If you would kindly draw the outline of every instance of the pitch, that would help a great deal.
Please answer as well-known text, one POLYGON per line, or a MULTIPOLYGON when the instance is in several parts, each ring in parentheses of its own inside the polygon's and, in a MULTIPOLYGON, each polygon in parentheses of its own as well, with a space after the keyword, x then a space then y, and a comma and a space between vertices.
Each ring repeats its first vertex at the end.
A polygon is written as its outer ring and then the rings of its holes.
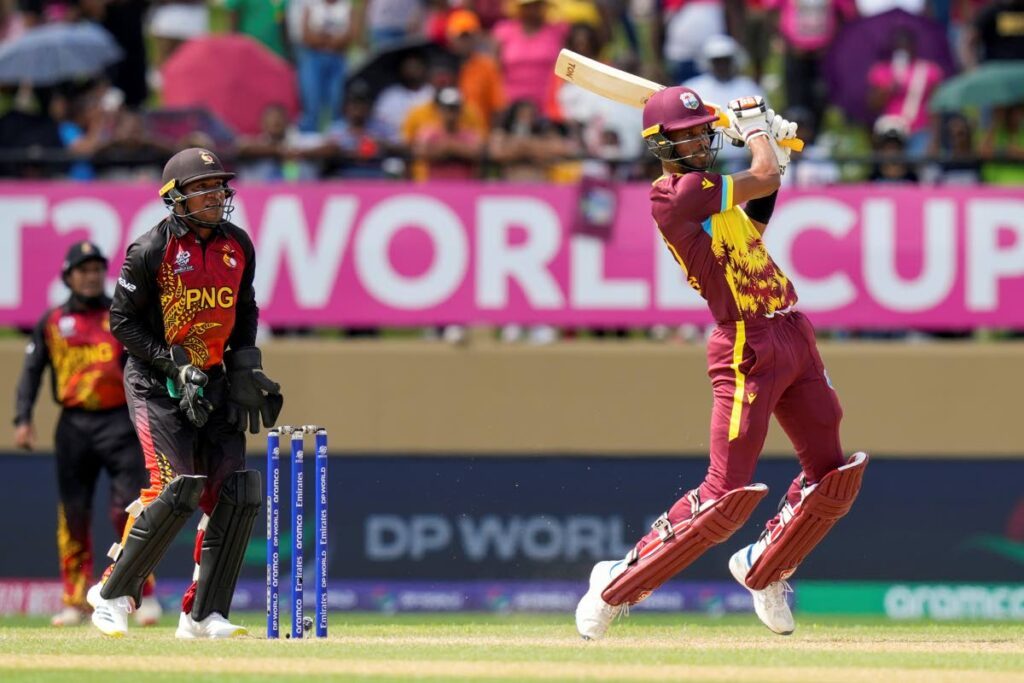
POLYGON ((984 623, 885 622, 859 618, 800 618, 797 633, 787 638, 771 634, 751 616, 706 617, 636 614, 616 622, 606 641, 587 643, 576 636, 570 616, 558 615, 426 615, 334 614, 330 621, 330 639, 298 642, 264 640, 264 615, 252 613, 236 615, 257 635, 230 641, 181 642, 173 639, 173 618, 166 618, 158 628, 131 630, 124 640, 107 640, 91 628, 53 629, 45 619, 0 618, 0 679, 8 683, 129 680, 142 673, 141 680, 210 682, 268 680, 294 682, 315 680, 420 681, 688 680, 799 683, 805 682, 994 683, 1024 680, 1024 624, 984 623))

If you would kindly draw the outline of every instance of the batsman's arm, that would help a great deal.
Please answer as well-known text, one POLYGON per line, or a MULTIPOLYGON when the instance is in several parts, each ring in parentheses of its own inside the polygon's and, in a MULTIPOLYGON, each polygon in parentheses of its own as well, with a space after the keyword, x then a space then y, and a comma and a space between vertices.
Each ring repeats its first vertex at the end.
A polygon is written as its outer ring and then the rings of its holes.
MULTIPOLYGON (((781 184, 781 175, 775 153, 767 136, 760 136, 750 140, 748 146, 752 155, 751 167, 747 170, 739 172, 730 176, 733 183, 733 203, 738 205, 775 196, 781 184)), ((766 227, 767 218, 763 221, 758 219, 764 215, 754 216, 747 214, 762 235, 766 227)), ((774 209, 774 198, 771 204, 774 209)))
POLYGON ((110 321, 111 331, 129 353, 148 363, 169 356, 169 349, 163 338, 161 322, 158 328, 153 328, 153 319, 162 317, 158 309, 160 305, 155 286, 155 278, 162 251, 157 251, 149 241, 139 241, 130 245, 115 289, 110 311, 110 321), (159 329, 162 333, 159 337, 155 334, 155 329, 159 329))

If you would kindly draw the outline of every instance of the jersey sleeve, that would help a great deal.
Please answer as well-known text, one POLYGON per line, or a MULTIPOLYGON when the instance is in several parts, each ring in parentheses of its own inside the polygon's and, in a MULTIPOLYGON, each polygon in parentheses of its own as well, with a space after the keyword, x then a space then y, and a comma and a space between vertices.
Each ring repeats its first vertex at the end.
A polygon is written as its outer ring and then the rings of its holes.
POLYGON ((692 172, 660 179, 656 184, 652 196, 654 215, 659 224, 668 222, 669 217, 679 220, 701 223, 715 213, 723 212, 733 207, 733 181, 731 177, 707 172, 692 172))
POLYGON ((152 324, 154 312, 160 304, 156 283, 156 271, 162 255, 152 233, 130 245, 115 288, 110 311, 110 323, 111 331, 129 353, 148 363, 170 354, 162 333, 158 335, 152 324))
POLYGON ((25 350, 25 357, 23 366, 16 390, 16 411, 14 425, 31 423, 34 404, 39 390, 43 372, 50 363, 50 357, 45 338, 45 328, 51 311, 47 311, 34 328, 29 342, 25 350))
POLYGON ((230 233, 242 248, 245 260, 245 264, 238 292, 234 326, 227 342, 228 347, 232 349, 255 346, 258 321, 258 307, 256 302, 254 286, 255 266, 256 265, 254 248, 247 232, 234 226, 230 233))

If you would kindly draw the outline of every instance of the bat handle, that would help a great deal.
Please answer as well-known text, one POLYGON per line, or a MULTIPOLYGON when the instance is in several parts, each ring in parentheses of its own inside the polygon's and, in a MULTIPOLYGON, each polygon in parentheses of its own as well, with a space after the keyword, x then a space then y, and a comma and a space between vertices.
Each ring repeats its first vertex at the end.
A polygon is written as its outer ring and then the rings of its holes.
POLYGON ((791 150, 791 151, 800 152, 804 149, 804 144, 803 140, 796 138, 779 141, 779 146, 785 147, 791 150))

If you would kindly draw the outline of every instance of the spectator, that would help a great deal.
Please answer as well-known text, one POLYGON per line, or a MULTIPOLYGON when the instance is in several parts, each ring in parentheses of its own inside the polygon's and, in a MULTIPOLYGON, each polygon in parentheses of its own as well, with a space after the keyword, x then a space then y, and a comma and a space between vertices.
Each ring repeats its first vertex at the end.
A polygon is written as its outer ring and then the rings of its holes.
MULTIPOLYGON (((160 67, 179 45, 188 40, 207 34, 209 30, 209 10, 204 0, 156 0, 149 22, 148 33, 153 40, 154 54, 153 66, 160 67)), ((151 88, 159 90, 159 77, 156 73, 150 76, 158 82, 150 84, 151 88)))
POLYGON ((439 112, 439 121, 422 129, 417 135, 412 146, 414 159, 424 162, 427 178, 432 180, 443 179, 456 179, 465 180, 478 177, 480 161, 484 146, 484 139, 477 128, 466 124, 462 112, 463 100, 457 88, 449 87, 439 90, 435 99, 439 112))
POLYGON ((677 85, 699 74, 697 60, 703 43, 709 36, 727 33, 726 16, 722 0, 661 0, 661 16, 655 15, 656 23, 654 27, 655 42, 665 61, 669 85, 677 85))
POLYGON ((321 117, 325 114, 334 122, 339 114, 346 71, 346 54, 353 35, 352 0, 306 0, 303 11, 302 41, 297 51, 297 71, 302 102, 302 113, 298 128, 303 132, 315 132, 320 130, 321 117))
POLYGON ((415 53, 406 56, 399 66, 398 82, 386 88, 380 93, 374 106, 373 116, 384 123, 394 136, 393 142, 398 142, 398 135, 410 111, 418 105, 429 102, 434 95, 434 88, 427 80, 427 64, 423 56, 415 53))
POLYGON ((763 78, 771 47, 771 43, 775 30, 768 13, 764 6, 764 0, 743 0, 743 13, 742 30, 740 34, 743 45, 746 49, 751 63, 751 74, 754 81, 763 85, 763 78))
POLYGON ((505 97, 503 80, 500 65, 492 56, 483 52, 481 48, 483 37, 480 21, 475 13, 461 8, 451 13, 447 19, 446 34, 450 49, 459 60, 458 87, 467 106, 474 106, 489 126, 495 124, 498 114, 505 108, 505 97))
POLYGON ((1024 6, 1024 0, 997 0, 979 12, 967 39, 968 49, 968 59, 976 60, 970 64, 996 60, 1017 60, 1024 59, 1024 6))
POLYGON ((384 156, 397 151, 391 142, 395 135, 385 122, 370 115, 372 102, 368 87, 361 81, 353 82, 346 93, 342 117, 328 129, 324 152, 338 162, 332 174, 340 177, 351 178, 382 178, 388 175, 381 161, 384 156))
POLYGON ((66 92, 59 92, 50 100, 50 114, 58 124, 58 129, 65 148, 72 156, 81 159, 72 163, 67 174, 75 180, 95 180, 95 171, 87 159, 108 140, 112 132, 117 113, 123 100, 123 95, 118 91, 109 88, 104 84, 95 84, 83 89, 71 89, 66 92))
POLYGON ((143 30, 144 16, 147 9, 147 4, 138 0, 101 0, 103 9, 102 16, 96 18, 112 35, 123 51, 124 57, 109 70, 111 84, 124 93, 125 105, 133 110, 139 107, 148 99, 147 70, 148 60, 143 30))
POLYGON ((28 27, 25 14, 19 10, 18 3, 14 0, 2 0, 0 3, 0 43, 15 39, 21 35, 28 27))
POLYGON ((900 184, 905 183, 917 183, 919 179, 915 170, 906 160, 906 144, 907 132, 904 123, 898 119, 890 119, 886 117, 880 117, 875 125, 875 133, 873 141, 873 150, 877 159, 868 178, 871 182, 900 184))
MULTIPOLYGON (((0 150, 16 152, 31 148, 38 153, 59 152, 64 146, 56 121, 45 113, 49 108, 49 93, 38 89, 34 94, 36 99, 42 103, 36 110, 15 106, 0 116, 0 150)), ((50 178, 58 172, 60 166, 34 161, 0 162, 0 176, 26 179, 50 178)))
POLYGON ((953 114, 944 117, 936 146, 941 153, 939 160, 927 168, 927 182, 943 185, 975 185, 981 183, 981 162, 974 148, 970 122, 962 114, 953 114))
POLYGON ((371 50, 379 50, 395 43, 400 42, 417 33, 424 19, 426 10, 423 0, 367 0, 366 11, 366 23, 371 50))
POLYGON ((252 37, 283 58, 288 57, 285 17, 286 0, 223 0, 225 8, 228 12, 229 25, 231 31, 252 37))
POLYGON ((499 127, 492 131, 489 142, 489 157, 501 166, 502 177, 506 180, 530 182, 542 182, 552 179, 552 170, 567 157, 571 157, 578 153, 578 149, 555 124, 541 116, 539 110, 532 101, 523 99, 512 103, 504 115, 499 127))
POLYGON ((927 104, 937 86, 942 82, 944 75, 940 66, 934 62, 918 56, 915 36, 907 30, 898 30, 893 35, 891 51, 887 58, 874 63, 868 73, 868 102, 872 109, 881 115, 899 118, 908 132, 907 153, 914 156, 922 156, 930 144, 931 122, 927 112, 927 104))
POLYGON ((318 166, 312 161, 304 159, 304 152, 311 146, 305 141, 310 137, 289 126, 287 110, 283 105, 275 104, 265 108, 261 117, 261 129, 258 135, 240 138, 237 144, 237 153, 240 161, 238 174, 240 179, 259 182, 296 181, 312 181, 318 177, 318 166))
POLYGON ((174 153, 173 149, 150 138, 146 131, 143 117, 138 113, 128 110, 121 110, 118 114, 109 140, 100 146, 92 155, 92 160, 97 170, 98 178, 105 180, 159 180, 164 162, 174 153))
POLYGON ((561 23, 549 23, 546 18, 547 0, 517 0, 517 17, 501 21, 494 27, 493 36, 499 51, 499 59, 504 77, 506 94, 509 101, 525 100, 531 102, 537 110, 542 110, 550 79, 553 78, 552 67, 568 33, 568 25, 561 23))
MULTIPOLYGON (((631 170, 627 162, 638 160, 644 150, 641 136, 636 133, 643 127, 639 109, 615 102, 560 79, 552 79, 552 93, 546 113, 550 120, 566 124, 572 137, 579 140, 586 155, 592 158, 582 170, 583 174, 610 178, 615 164, 627 177, 631 170)), ((565 46, 587 57, 597 58, 602 45, 598 33, 591 27, 584 24, 572 25, 565 46)))
MULTIPOLYGON (((401 127, 401 139, 406 148, 411 148, 424 130, 440 128, 445 118, 450 114, 435 95, 429 100, 410 109, 401 127)), ((461 94, 458 108, 460 130, 471 130, 482 140, 486 140, 490 129, 490 125, 473 103, 463 101, 461 94)), ((434 65, 431 71, 431 85, 434 93, 438 93, 442 90, 455 87, 456 81, 455 72, 444 64, 434 65)), ((425 180, 428 172, 427 164, 423 159, 413 161, 411 176, 415 180, 425 180)))
POLYGON ((833 147, 820 139, 814 126, 812 113, 804 108, 794 107, 786 110, 784 117, 798 125, 797 136, 805 142, 804 151, 792 155, 792 162, 782 180, 784 186, 793 187, 815 187, 837 184, 840 180, 840 168, 831 158, 833 147))
POLYGON ((779 31, 784 41, 784 77, 787 106, 800 106, 812 111, 814 127, 819 128, 825 105, 825 88, 821 73, 821 63, 825 50, 831 43, 837 31, 840 21, 853 18, 856 14, 853 0, 818 0, 812 3, 801 0, 764 0, 764 8, 778 10, 778 21, 779 31))
POLYGON ((982 172, 985 182, 999 185, 1018 186, 1024 184, 1024 145, 1024 105, 1019 104, 1012 106, 995 108, 992 113, 992 123, 987 128, 979 146, 980 155, 988 158, 983 167, 982 172))
MULTIPOLYGON (((704 101, 726 106, 731 100, 746 96, 765 95, 759 85, 739 72, 744 59, 743 51, 732 37, 725 35, 714 35, 707 39, 703 45, 699 62, 702 73, 681 84, 701 94, 704 101)), ((736 147, 725 141, 716 159, 716 170, 726 175, 749 167, 750 153, 742 147, 736 147)))

